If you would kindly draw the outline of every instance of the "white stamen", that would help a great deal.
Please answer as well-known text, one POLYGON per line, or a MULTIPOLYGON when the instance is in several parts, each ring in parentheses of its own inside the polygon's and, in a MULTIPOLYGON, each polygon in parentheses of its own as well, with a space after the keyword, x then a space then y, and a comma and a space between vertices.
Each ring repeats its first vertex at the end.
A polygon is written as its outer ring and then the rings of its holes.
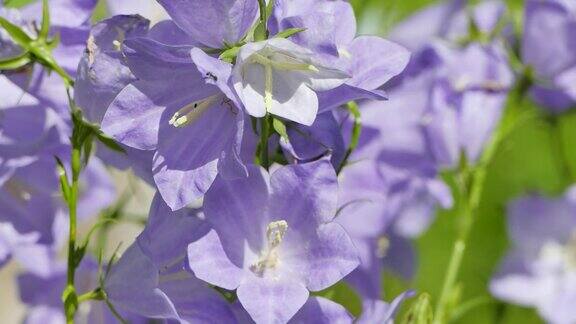
POLYGON ((114 47, 116 51, 121 51, 121 42, 117 40, 115 40, 112 42, 114 47))
POLYGON ((377 248, 376 253, 377 257, 382 258, 386 256, 388 252, 390 247, 390 243, 389 239, 385 236, 382 236, 378 238, 377 243, 377 248))
POLYGON ((215 104, 222 95, 214 95, 207 98, 187 105, 182 108, 173 115, 169 122, 169 124, 175 127, 182 127, 187 125, 195 121, 200 118, 202 114, 215 104))
POLYGON ((285 235, 288 229, 288 223, 284 220, 278 220, 280 221, 275 221, 268 224, 266 233, 267 239, 267 246, 256 263, 250 266, 250 269, 255 273, 261 276, 266 269, 271 269, 276 268, 280 261, 277 249, 282 242, 285 235))
POLYGON ((352 56, 350 52, 347 49, 343 48, 338 48, 338 52, 339 56, 341 56, 345 58, 350 59, 352 56))

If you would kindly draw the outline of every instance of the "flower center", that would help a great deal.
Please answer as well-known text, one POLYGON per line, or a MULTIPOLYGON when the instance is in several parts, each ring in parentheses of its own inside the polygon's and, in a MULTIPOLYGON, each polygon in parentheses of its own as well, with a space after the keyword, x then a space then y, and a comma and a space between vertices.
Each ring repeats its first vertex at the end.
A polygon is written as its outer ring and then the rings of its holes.
POLYGON ((265 81, 265 86, 264 103, 267 111, 272 108, 273 80, 273 69, 281 71, 301 71, 318 72, 319 70, 313 65, 280 52, 273 52, 268 49, 264 49, 264 50, 251 56, 249 62, 258 64, 264 67, 265 81))
POLYGON ((559 244, 556 242, 548 242, 541 248, 540 253, 540 258, 550 263, 557 264, 561 267, 563 271, 568 272, 576 272, 576 231, 574 231, 568 241, 565 245, 559 244))
POLYGON ((276 268, 280 261, 278 253, 278 248, 282 242, 286 232, 288 229, 288 223, 284 220, 278 220, 280 221, 275 221, 268 224, 266 233, 267 239, 267 247, 265 248, 257 262, 250 266, 250 269, 259 276, 263 275, 266 269, 271 269, 276 268))
POLYGON ((386 257, 390 247, 390 240, 384 235, 383 235, 378 238, 377 242, 377 246, 376 253, 377 257, 382 258, 386 257))
POLYGON ((206 111, 222 98, 220 94, 209 97, 189 104, 185 106, 176 112, 170 119, 169 124, 173 126, 178 128, 183 127, 199 119, 205 111, 206 111))

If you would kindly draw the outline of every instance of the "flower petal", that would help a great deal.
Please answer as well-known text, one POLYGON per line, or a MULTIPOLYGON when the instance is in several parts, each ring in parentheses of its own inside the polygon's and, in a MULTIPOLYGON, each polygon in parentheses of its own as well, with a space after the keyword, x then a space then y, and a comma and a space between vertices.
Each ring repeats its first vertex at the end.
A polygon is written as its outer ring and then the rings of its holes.
POLYGON ((298 311, 305 303, 308 298, 309 293, 305 286, 298 282, 284 280, 271 278, 262 278, 251 276, 249 279, 241 284, 237 291, 238 297, 245 309, 256 323, 287 323, 298 311))
POLYGON ((251 0, 220 0, 207 2, 203 0, 158 0, 178 26, 188 33, 191 37, 206 46, 217 49, 225 47, 225 43, 230 44, 238 43, 247 32, 255 20, 258 13, 258 2, 251 0))

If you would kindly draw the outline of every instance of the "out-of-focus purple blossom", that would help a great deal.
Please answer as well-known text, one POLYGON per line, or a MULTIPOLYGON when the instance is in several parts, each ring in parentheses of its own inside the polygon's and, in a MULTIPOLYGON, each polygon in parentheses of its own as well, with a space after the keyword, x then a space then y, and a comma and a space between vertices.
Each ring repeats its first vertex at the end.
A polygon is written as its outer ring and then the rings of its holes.
POLYGON ((536 83, 532 89, 532 95, 536 102, 556 113, 562 112, 575 105, 576 101, 576 41, 573 36, 576 28, 576 8, 569 5, 570 1, 558 1, 554 0, 544 1, 537 1, 531 0, 526 2, 524 21, 524 31, 521 46, 522 61, 533 69, 536 83))
MULTIPOLYGON (((96 4, 96 0, 56 0, 50 2, 51 24, 50 34, 52 38, 58 34, 60 39, 59 45, 52 52, 53 57, 67 73, 74 76, 80 59, 84 50, 89 31, 89 19, 96 4)), ((41 104, 56 110, 64 120, 69 120, 68 100, 64 84, 56 73, 51 73, 39 64, 35 64, 18 71, 10 71, 5 73, 15 84, 38 99, 41 104)), ((23 8, 17 13, 11 10, 12 14, 8 17, 19 17, 12 21, 20 26, 31 35, 35 37, 36 29, 41 24, 42 10, 42 2, 36 2, 23 8)))
POLYGON ((208 224, 198 217, 199 211, 191 209, 182 209, 173 213, 158 194, 152 204, 147 227, 113 267, 105 283, 104 288, 111 303, 120 309, 131 311, 145 317, 177 320, 183 323, 230 323, 235 319, 231 308, 220 294, 198 279, 186 267, 186 252, 188 243, 198 239, 210 229, 208 224))
MULTIPOLYGON (((45 266, 47 272, 40 276, 34 273, 24 273, 18 276, 18 284, 21 301, 28 307, 24 321, 25 324, 60 324, 65 322, 64 308, 61 299, 62 290, 66 283, 66 268, 63 263, 54 262, 45 266)), ((115 322, 116 320, 114 316, 108 309, 104 302, 98 301, 92 301, 89 303, 82 303, 80 310, 77 314, 75 320, 79 322, 91 324, 99 324, 115 322)), ((75 282, 75 286, 79 294, 86 293, 98 285, 98 266, 94 260, 87 258, 82 263, 76 272, 75 282)), ((130 321, 130 323, 147 323, 147 319, 128 312, 122 312, 122 316, 130 321)))
POLYGON ((213 228, 197 241, 191 243, 188 248, 188 259, 190 267, 197 277, 211 284, 230 290, 236 289, 239 300, 255 322, 288 322, 306 302, 310 291, 319 291, 334 284, 358 266, 358 256, 351 240, 340 225, 332 221, 336 211, 337 185, 335 173, 327 158, 312 163, 282 167, 269 176, 260 167, 249 166, 249 177, 226 181, 219 176, 207 193, 204 202, 204 213, 213 228))
POLYGON ((344 168, 340 178, 340 209, 336 222, 340 223, 352 237, 361 257, 360 266, 346 278, 358 291, 362 296, 372 299, 380 299, 382 290, 381 281, 382 270, 386 267, 407 278, 413 277, 416 260, 411 244, 408 240, 418 236, 429 226, 438 207, 449 208, 453 204, 449 188, 434 176, 423 176, 392 168, 388 165, 372 160, 359 160, 344 168))
MULTIPOLYGON (((9 247, 9 252, 30 271, 41 275, 47 270, 46 266, 61 246, 67 224, 67 219, 64 214, 66 208, 60 196, 60 187, 57 168, 56 155, 65 165, 69 165, 70 148, 66 134, 67 126, 54 111, 35 105, 24 105, 0 109, 0 222, 5 224, 4 229, 8 231, 4 245, 9 247), (29 257, 19 258, 20 251, 28 251, 29 257)), ((105 168, 98 159, 91 159, 80 179, 81 189, 78 204, 79 211, 78 215, 81 220, 86 220, 111 204, 115 198, 115 188, 105 168)))
MULTIPOLYGON (((380 104, 384 111, 388 107, 398 112, 398 116, 392 118, 407 118, 408 128, 399 132, 397 136, 403 136, 406 141, 396 143, 383 139, 391 144, 381 158, 391 160, 393 164, 401 166, 406 160, 431 161, 435 169, 456 168, 463 152, 469 163, 475 163, 480 156, 493 131, 500 120, 507 94, 513 84, 513 75, 506 62, 506 56, 498 44, 484 45, 473 43, 462 49, 452 48, 441 42, 436 42, 423 50, 413 63, 413 67, 418 66, 413 75, 402 80, 399 85, 388 91, 393 96, 389 102, 380 104), (413 114, 401 115, 406 105, 410 105, 413 114), (423 160, 420 156, 427 156, 423 160)), ((380 118, 386 117, 381 113, 380 118)))
POLYGON ((490 290, 496 297, 508 302, 524 306, 535 307, 543 318, 548 322, 557 324, 572 323, 576 321, 576 314, 573 307, 576 303, 576 189, 572 186, 564 197, 550 198, 534 195, 517 199, 510 204, 508 210, 508 232, 513 246, 503 261, 499 270, 490 283, 490 290))
POLYGON ((506 8, 503 2, 495 0, 483 1, 471 8, 467 7, 467 2, 462 0, 449 0, 432 5, 418 12, 396 25, 390 33, 390 38, 395 41, 413 51, 419 52, 431 42, 439 40, 444 40, 452 42, 456 42, 464 39, 469 36, 471 23, 473 23, 480 33, 488 35, 498 31, 498 25, 503 18, 506 8))
POLYGON ((306 30, 291 37, 294 42, 315 52, 318 58, 324 65, 339 69, 347 73, 350 77, 343 85, 332 90, 318 93, 320 111, 324 111, 341 105, 351 100, 364 99, 385 99, 384 93, 377 89, 404 70, 409 59, 410 53, 401 46, 381 38, 373 36, 362 36, 356 37, 356 20, 351 5, 345 1, 319 1, 298 0, 294 1, 277 1, 274 10, 274 14, 269 25, 273 34, 289 28, 305 28, 306 30))

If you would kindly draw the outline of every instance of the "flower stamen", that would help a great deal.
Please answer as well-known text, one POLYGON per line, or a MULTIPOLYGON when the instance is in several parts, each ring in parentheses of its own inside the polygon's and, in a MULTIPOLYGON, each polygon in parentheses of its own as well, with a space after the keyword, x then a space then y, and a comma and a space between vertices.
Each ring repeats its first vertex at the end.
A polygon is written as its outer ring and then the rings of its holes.
POLYGON ((266 269, 272 269, 276 267, 279 263, 278 248, 282 242, 285 235, 288 229, 288 223, 284 220, 278 220, 280 221, 275 221, 268 224, 266 233, 267 239, 267 246, 256 263, 250 266, 250 269, 259 276, 263 275, 263 274, 266 269))
POLYGON ((178 128, 183 127, 199 119, 203 113, 215 104, 218 100, 220 96, 218 95, 214 95, 209 97, 189 104, 185 106, 176 112, 172 117, 168 123, 173 126, 178 128))

